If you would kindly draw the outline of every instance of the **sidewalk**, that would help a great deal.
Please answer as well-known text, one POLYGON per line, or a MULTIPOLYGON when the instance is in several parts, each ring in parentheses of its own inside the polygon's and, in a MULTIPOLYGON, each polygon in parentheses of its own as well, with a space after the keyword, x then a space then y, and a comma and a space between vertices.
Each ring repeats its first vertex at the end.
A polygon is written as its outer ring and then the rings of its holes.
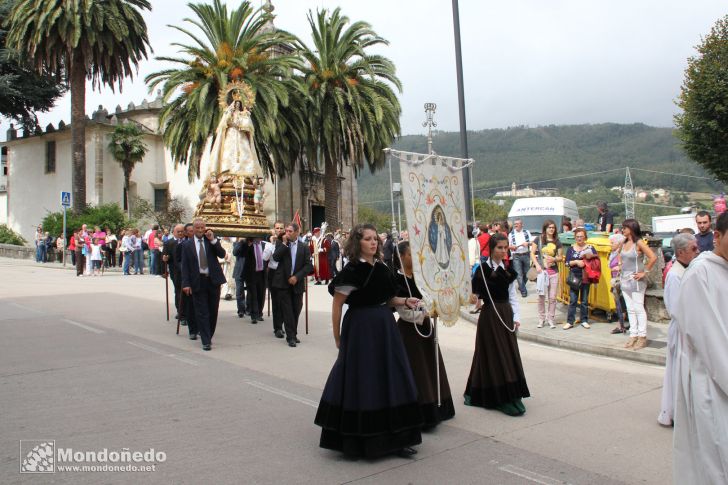
MULTIPOLYGON (((586 329, 577 324, 571 330, 563 330, 562 326, 566 319, 567 304, 557 303, 556 320, 557 328, 551 329, 547 325, 542 328, 537 328, 538 318, 538 298, 531 282, 528 287, 529 293, 528 298, 520 298, 521 325, 518 336, 522 339, 556 347, 599 355, 665 366, 668 324, 648 322, 648 346, 644 349, 636 351, 625 349, 624 346, 629 334, 621 334, 611 335, 611 330, 618 324, 605 322, 593 317, 590 320, 591 329, 586 329)), ((469 313, 470 307, 460 309, 462 318, 475 324, 479 315, 469 313)))

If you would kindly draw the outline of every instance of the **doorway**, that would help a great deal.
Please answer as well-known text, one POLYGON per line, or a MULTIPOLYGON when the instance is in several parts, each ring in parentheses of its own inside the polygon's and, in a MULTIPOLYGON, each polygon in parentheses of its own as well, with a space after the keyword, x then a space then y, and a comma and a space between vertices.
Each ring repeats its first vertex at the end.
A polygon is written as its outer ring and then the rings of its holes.
POLYGON ((311 227, 309 228, 311 231, 316 227, 320 227, 325 221, 325 206, 313 205, 312 203, 311 208, 311 227))

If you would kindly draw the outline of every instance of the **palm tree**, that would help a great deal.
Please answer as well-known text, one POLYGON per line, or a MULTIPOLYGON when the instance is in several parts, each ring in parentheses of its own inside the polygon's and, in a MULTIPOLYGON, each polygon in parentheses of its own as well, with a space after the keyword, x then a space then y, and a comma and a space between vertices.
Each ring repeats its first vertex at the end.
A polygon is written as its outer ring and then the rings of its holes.
POLYGON ((71 90, 72 174, 73 210, 78 213, 86 209, 85 113, 86 80, 91 79, 94 90, 108 84, 113 90, 116 83, 121 91, 123 79, 134 74, 141 59, 147 57, 147 49, 151 50, 147 35, 147 29, 140 10, 151 10, 151 2, 144 0, 18 0, 9 17, 8 45, 25 53, 38 71, 48 71, 63 75, 71 90))
POLYGON ((127 122, 116 126, 110 137, 110 142, 108 147, 116 161, 121 165, 124 175, 124 185, 125 199, 127 210, 127 216, 131 219, 130 186, 130 179, 134 166, 139 162, 141 162, 148 151, 148 148, 143 140, 144 135, 142 129, 137 123, 131 122, 127 122))
POLYGON ((389 146, 400 131, 400 105, 392 85, 401 91, 401 84, 395 73, 394 64, 386 57, 366 53, 368 48, 388 42, 376 34, 368 23, 359 21, 349 24, 349 19, 338 8, 331 12, 321 10, 314 16, 309 10, 308 18, 312 33, 314 50, 300 43, 304 61, 303 74, 308 91, 309 143, 306 150, 308 160, 316 160, 323 156, 325 193, 325 218, 330 227, 338 228, 338 177, 344 163, 352 164, 356 174, 367 164, 372 172, 383 166, 385 159, 383 149, 389 146))
POLYGON ((148 76, 146 80, 152 90, 161 83, 165 104, 160 113, 160 126, 164 127, 163 138, 176 164, 188 164, 188 175, 191 181, 200 175, 199 163, 208 138, 213 135, 222 113, 219 104, 219 93, 232 81, 248 82, 255 94, 255 105, 250 114, 256 128, 256 148, 263 170, 272 173, 290 166, 297 157, 302 138, 297 119, 303 122, 299 115, 290 112, 297 104, 291 102, 291 97, 305 94, 291 74, 300 64, 298 57, 292 53, 294 37, 286 32, 269 28, 273 16, 264 8, 254 9, 247 0, 231 11, 219 0, 213 0, 212 4, 189 3, 196 17, 183 20, 202 32, 201 36, 185 27, 169 26, 189 36, 192 45, 174 44, 181 49, 178 57, 158 57, 157 60, 174 63, 176 67, 159 71, 148 76))

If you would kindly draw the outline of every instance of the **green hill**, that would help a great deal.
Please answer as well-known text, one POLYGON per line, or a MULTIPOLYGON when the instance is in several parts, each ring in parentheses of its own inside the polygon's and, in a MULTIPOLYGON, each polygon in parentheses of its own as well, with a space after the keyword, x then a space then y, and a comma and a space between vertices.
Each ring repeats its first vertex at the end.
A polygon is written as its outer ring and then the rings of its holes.
MULTIPOLYGON (((509 189, 513 181, 522 186, 527 183, 534 188, 555 188, 566 192, 583 191, 594 188, 624 185, 624 170, 599 174, 595 173, 627 167, 679 174, 706 176, 705 171, 685 156, 672 134, 672 129, 652 127, 642 124, 620 124, 607 123, 595 125, 543 126, 534 128, 520 127, 468 132, 469 156, 475 160, 473 179, 477 197, 492 197, 496 191, 509 189)), ((725 190, 720 184, 707 180, 659 174, 634 170, 632 175, 635 186, 650 188, 661 187, 675 191, 704 192, 725 190)), ((375 174, 363 172, 358 181, 360 204, 389 212, 389 175, 386 167, 375 174)), ((436 132, 433 136, 433 148, 439 155, 460 156, 459 134, 455 132, 436 132)), ((394 148, 407 151, 426 152, 426 136, 409 135, 401 137, 395 144, 394 148)), ((394 169, 394 180, 398 180, 398 170, 394 169)))

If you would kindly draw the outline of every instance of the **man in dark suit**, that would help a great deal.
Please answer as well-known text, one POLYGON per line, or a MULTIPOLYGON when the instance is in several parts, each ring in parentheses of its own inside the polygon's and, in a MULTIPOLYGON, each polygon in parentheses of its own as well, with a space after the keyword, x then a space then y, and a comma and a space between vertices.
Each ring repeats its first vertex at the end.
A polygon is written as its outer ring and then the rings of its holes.
POLYGON ((251 316, 251 323, 263 322, 263 308, 266 288, 265 271, 266 266, 263 255, 265 243, 261 238, 257 237, 250 240, 245 257, 244 269, 245 281, 248 293, 247 297, 247 309, 251 316))
POLYGON ((168 277, 172 280, 174 291, 174 301, 177 314, 174 319, 179 319, 180 315, 181 277, 180 270, 175 257, 177 247, 184 235, 184 224, 176 224, 172 231, 172 236, 164 243, 162 253, 162 259, 167 266, 168 277))
POLYGON ((310 251, 308 245, 298 241, 299 225, 292 223, 286 226, 285 234, 276 243, 276 248, 271 258, 279 264, 273 275, 271 286, 277 289, 278 302, 283 320, 288 344, 291 348, 301 341, 297 338, 298 319, 302 308, 306 277, 313 269, 310 251))
MULTIPOLYGON (((180 300, 180 309, 179 313, 180 321, 180 325, 188 327, 189 338, 196 341, 198 333, 195 317, 194 305, 191 295, 187 295, 181 291, 180 300)), ((188 223, 184 225, 184 236, 177 245, 174 255, 176 266, 179 270, 180 286, 181 288, 181 276, 182 272, 181 268, 182 252, 185 245, 193 243, 194 233, 194 228, 192 223, 188 223)))
POLYGON ((270 243, 266 245, 263 255, 264 260, 268 263, 267 276, 267 283, 271 297, 270 301, 271 305, 274 335, 278 338, 284 338, 283 327, 283 319, 280 310, 280 306, 279 302, 280 298, 278 292, 283 290, 278 290, 272 286, 272 282, 274 274, 278 267, 278 262, 272 259, 273 252, 276 248, 277 242, 282 239, 285 234, 285 224, 281 221, 275 221, 270 239, 270 243))
POLYGON ((220 296, 220 287, 227 281, 217 258, 224 258, 226 253, 212 231, 206 228, 205 220, 197 219, 193 222, 194 236, 191 241, 182 245, 181 252, 181 281, 183 293, 192 297, 195 313, 195 318, 200 334, 203 350, 211 350, 211 339, 214 334, 216 326, 220 296))
POLYGON ((233 271, 233 276, 236 286, 236 291, 237 313, 239 318, 244 318, 246 311, 246 302, 244 284, 245 284, 244 271, 245 255, 247 251, 247 242, 245 238, 240 238, 233 244, 233 255, 236 259, 233 271))

